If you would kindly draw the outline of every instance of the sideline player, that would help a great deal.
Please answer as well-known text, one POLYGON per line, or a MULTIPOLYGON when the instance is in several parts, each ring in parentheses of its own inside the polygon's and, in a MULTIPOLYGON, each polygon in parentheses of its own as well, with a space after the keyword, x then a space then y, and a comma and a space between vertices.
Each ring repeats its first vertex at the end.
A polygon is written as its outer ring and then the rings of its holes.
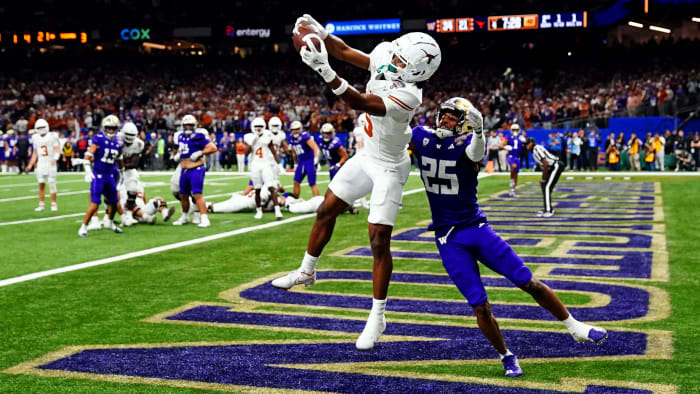
MULTIPOLYGON (((263 215, 261 196, 261 188, 268 189, 273 202, 277 200, 276 188, 279 186, 275 184, 273 173, 273 166, 279 166, 279 158, 270 132, 265 129, 265 123, 264 119, 260 117, 256 117, 251 123, 252 133, 245 134, 244 138, 246 145, 246 155, 251 154, 252 159, 249 165, 252 180, 255 191, 256 213, 254 219, 262 219, 263 215)), ((276 204, 274 210, 277 220, 283 219, 283 215, 280 209, 276 204)))
POLYGON ((279 117, 273 115, 268 122, 268 128, 272 135, 272 141, 279 159, 281 163, 271 162, 273 173, 273 178, 275 185, 278 189, 282 187, 280 180, 281 173, 285 171, 284 167, 281 162, 281 152, 288 152, 289 148, 286 141, 287 139, 286 133, 282 129, 282 123, 279 117))
POLYGON ((203 188, 206 169, 204 156, 217 152, 218 148, 209 140, 207 130, 202 128, 192 129, 191 125, 197 122, 192 115, 185 115, 182 122, 184 131, 175 133, 175 142, 178 146, 180 161, 181 173, 179 181, 179 191, 182 213, 181 217, 172 224, 176 226, 180 226, 189 223, 190 194, 193 197, 200 216, 200 222, 197 226, 201 228, 211 227, 206 210, 206 202, 203 196, 203 188))
POLYGON ((88 237, 88 231, 87 226, 89 221, 97 211, 101 202, 101 196, 105 195, 105 201, 109 208, 103 224, 104 228, 110 229, 116 233, 122 233, 122 229, 112 221, 117 210, 118 196, 116 181, 113 175, 117 167, 122 167, 121 156, 123 148, 123 142, 117 134, 119 126, 119 119, 113 115, 107 115, 102 122, 102 130, 95 134, 88 150, 84 155, 87 162, 83 163, 85 170, 85 180, 91 183, 90 192, 90 204, 78 233, 79 237, 88 237), (91 168, 91 163, 94 163, 94 172, 91 168))
POLYGON ((46 184, 48 181, 51 201, 51 211, 55 212, 58 211, 57 202, 57 189, 56 185, 57 163, 61 156, 60 149, 60 145, 57 133, 50 131, 48 123, 45 119, 38 119, 35 123, 35 127, 36 133, 32 136, 33 154, 24 172, 29 172, 36 165, 35 173, 37 178, 39 189, 38 194, 39 200, 39 204, 35 211, 38 212, 44 211, 45 207, 45 190, 46 184))
POLYGON ((317 166, 319 162, 319 149, 316 143, 309 133, 302 130, 302 123, 294 120, 290 126, 290 135, 288 138, 288 145, 292 148, 292 152, 296 157, 296 168, 293 183, 293 193, 296 197, 300 195, 300 185, 305 176, 306 177, 314 197, 320 194, 316 181, 317 166))
POLYGON ((516 122, 510 128, 511 132, 504 142, 501 146, 503 148, 507 151, 507 162, 510 167, 510 188, 509 197, 516 197, 515 189, 517 185, 518 176, 520 165, 520 153, 523 146, 519 138, 520 127, 516 122))
POLYGON ((18 140, 16 133, 13 129, 6 130, 4 144, 6 165, 7 167, 7 173, 12 174, 19 174, 20 172, 18 167, 17 156, 17 151, 16 144, 18 140))
POLYGON ((423 126, 413 128, 412 148, 419 158, 420 171, 431 209, 436 242, 445 269, 474 311, 480 330, 499 353, 507 377, 516 377, 523 374, 516 357, 507 348, 499 327, 492 313, 485 289, 480 277, 477 260, 492 270, 504 276, 534 298, 540 306, 546 309, 566 326, 573 338, 579 342, 592 341, 599 344, 607 338, 606 330, 576 321, 553 291, 545 284, 536 279, 517 254, 489 225, 485 215, 480 211, 477 198, 478 163, 482 161, 485 149, 482 114, 467 100, 456 96, 439 105, 437 113, 436 124, 438 128, 434 131, 423 126))
POLYGON ((428 80, 439 67, 441 60, 440 48, 433 38, 423 33, 407 33, 391 42, 382 42, 368 55, 347 45, 340 39, 327 32, 321 24, 307 14, 296 20, 295 31, 301 25, 311 26, 319 35, 308 34, 304 38, 308 45, 300 50, 302 60, 321 76, 331 90, 353 109, 367 112, 363 150, 345 163, 331 182, 319 209, 310 235, 306 252, 300 267, 287 275, 271 282, 273 286, 284 289, 301 284, 308 286, 315 283, 315 269, 321 252, 332 236, 337 216, 346 210, 357 199, 372 192, 368 218, 369 235, 373 257, 373 302, 368 320, 356 343, 356 348, 360 350, 372 349, 386 328, 385 309, 393 264, 390 248, 391 235, 401 200, 402 192, 410 171, 410 160, 406 147, 411 137, 410 123, 418 106, 422 103, 422 82, 428 80), (338 76, 328 63, 328 53, 336 58, 369 71, 370 77, 363 95, 338 76), (320 50, 316 50, 314 39, 320 44, 320 50))
POLYGON ((552 206, 551 196, 558 180, 561 174, 564 170, 564 165, 562 165, 557 157, 549 152, 542 146, 536 144, 534 138, 528 138, 526 145, 526 150, 532 151, 534 160, 542 169, 542 178, 540 182, 542 189, 544 201, 544 210, 537 211, 537 217, 543 217, 548 218, 553 216, 555 212, 552 206))
POLYGON ((339 138, 335 136, 335 128, 329 123, 325 123, 321 128, 322 139, 319 147, 328 161, 330 177, 331 181, 335 176, 340 168, 348 159, 348 155, 339 138))
POLYGON ((134 220, 132 213, 136 207, 136 200, 139 190, 139 179, 138 168, 144 147, 144 142, 138 136, 138 130, 136 125, 131 122, 127 122, 121 127, 120 135, 124 142, 123 159, 124 164, 123 181, 125 196, 120 194, 122 207, 125 213, 122 225, 127 226, 132 225, 134 220))

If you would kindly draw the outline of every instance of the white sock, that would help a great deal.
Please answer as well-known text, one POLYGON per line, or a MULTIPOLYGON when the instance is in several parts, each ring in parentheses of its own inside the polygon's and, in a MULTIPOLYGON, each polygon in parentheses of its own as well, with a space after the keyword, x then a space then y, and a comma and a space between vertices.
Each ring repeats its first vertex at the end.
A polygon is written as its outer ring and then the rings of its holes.
POLYGON ((373 298, 372 308, 370 314, 382 315, 384 314, 387 301, 387 299, 380 300, 373 298))
POLYGON ((515 185, 515 182, 512 178, 510 181, 510 186, 511 190, 514 189, 515 185))
POLYGON ((81 232, 86 231, 87 231, 87 226, 84 224, 82 224, 80 230, 81 232))
POLYGON ((200 217, 202 221, 207 220, 208 220, 208 214, 201 214, 200 217))
POLYGON ((319 259, 319 257, 316 257, 312 256, 307 252, 306 251, 304 257, 302 261, 301 268, 302 271, 310 274, 310 273, 314 272, 319 259))
POLYGON ((506 349, 506 353, 502 354, 499 353, 500 358, 502 361, 505 357, 513 355, 513 353, 511 353, 509 349, 506 349))
POLYGON ((262 209, 261 207, 257 207, 256 210, 257 213, 262 213, 262 209))
POLYGON ((582 335, 587 335, 587 329, 590 327, 584 323, 578 321, 570 314, 568 318, 561 322, 566 326, 570 333, 577 332, 582 335))

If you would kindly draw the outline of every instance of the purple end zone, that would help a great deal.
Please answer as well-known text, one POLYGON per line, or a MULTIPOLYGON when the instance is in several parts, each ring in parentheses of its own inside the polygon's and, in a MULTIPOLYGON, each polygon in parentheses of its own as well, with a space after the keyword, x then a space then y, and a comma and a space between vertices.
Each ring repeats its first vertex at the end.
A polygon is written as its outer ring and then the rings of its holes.
MULTIPOLYGON (((354 343, 312 344, 279 344, 110 349, 85 350, 71 356, 40 366, 41 369, 150 378, 172 379, 200 382, 261 387, 341 392, 463 392, 486 393, 541 393, 545 391, 423 379, 416 379, 271 367, 276 364, 323 364, 363 362, 442 360, 474 360, 495 358, 493 349, 477 328, 472 328, 390 323, 385 334, 439 337, 445 340, 378 343, 376 351, 362 352, 355 350, 354 343)), ((613 332, 604 346, 577 343, 567 334, 512 330, 503 330, 511 350, 522 358, 591 357, 644 354, 646 347, 646 333, 613 332)), ((271 326, 305 328, 359 332, 365 322, 341 321, 327 318, 229 312, 230 308, 218 306, 199 306, 177 315, 180 320, 225 322, 271 326)), ((605 386, 590 386, 587 393, 631 393, 605 386)), ((493 377, 503 375, 500 366, 493 366, 493 377)), ((632 393, 647 393, 643 389, 632 393)), ((466 375, 470 367, 464 366, 466 375)))
MULTIPOLYGON (((581 321, 610 321, 631 319, 643 317, 648 313, 649 294, 641 289, 617 285, 558 281, 547 280, 546 282, 553 290, 576 290, 597 292, 611 296, 611 302, 604 307, 594 308, 572 307, 568 309, 581 321)), ((371 308, 371 297, 350 296, 289 292, 282 291, 273 287, 268 282, 241 292, 241 297, 254 301, 295 305, 307 305, 349 308, 371 308)), ((431 314, 461 316, 474 314, 466 302, 395 299, 391 299, 387 304, 387 310, 394 312, 427 313, 431 314)), ((534 305, 509 305, 493 304, 492 309, 495 317, 544 321, 556 320, 545 309, 534 305)), ((452 284, 450 278, 444 275, 393 273, 392 280, 396 282, 419 283, 452 284)), ((318 280, 329 279, 355 279, 371 281, 371 272, 357 271, 325 271, 316 273, 318 280)), ((504 278, 483 278, 484 285, 488 287, 496 287, 513 288, 512 283, 504 278)))

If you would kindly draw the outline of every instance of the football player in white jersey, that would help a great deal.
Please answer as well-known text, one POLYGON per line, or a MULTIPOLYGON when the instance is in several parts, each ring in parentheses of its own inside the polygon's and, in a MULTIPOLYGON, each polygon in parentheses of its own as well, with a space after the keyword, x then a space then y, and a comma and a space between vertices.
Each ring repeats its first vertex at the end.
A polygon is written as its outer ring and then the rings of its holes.
POLYGON ((402 190, 410 172, 410 159, 406 149, 411 137, 410 122, 417 108, 422 102, 422 83, 432 76, 441 63, 441 51, 435 40, 427 34, 417 32, 405 34, 391 42, 380 43, 369 55, 350 47, 340 39, 327 32, 324 27, 309 15, 305 14, 296 20, 295 31, 302 25, 312 28, 317 34, 308 34, 303 38, 307 44, 300 52, 303 62, 319 74, 330 89, 353 109, 366 112, 363 141, 365 148, 344 164, 331 182, 320 207, 310 235, 306 252, 300 267, 287 275, 271 282, 273 286, 285 289, 301 284, 308 286, 316 282, 315 268, 322 250, 331 238, 337 216, 343 212, 357 199, 371 192, 370 211, 368 218, 371 247, 374 258, 373 273, 373 304, 366 326, 356 342, 356 348, 360 350, 372 349, 387 326, 384 313, 393 265, 390 249, 390 238, 401 200, 402 190), (369 71, 370 77, 364 94, 354 89, 331 68, 328 61, 329 54, 338 59, 369 71))
MULTIPOLYGON (((264 119, 260 117, 256 117, 251 123, 252 133, 245 134, 244 139, 246 146, 246 155, 251 154, 252 160, 249 166, 256 195, 255 199, 256 203, 256 210, 255 219, 262 219, 263 213, 260 195, 263 187, 269 190, 273 201, 277 201, 276 186, 273 175, 273 165, 279 166, 279 159, 272 138, 272 133, 265 129, 265 123, 264 119)), ((274 211, 275 215, 278 220, 283 217, 279 206, 275 205, 274 211)))
POLYGON ((175 208, 172 206, 168 207, 167 203, 162 197, 157 196, 147 201, 146 197, 144 184, 137 180, 133 186, 132 191, 136 191, 133 203, 133 208, 126 208, 129 203, 127 201, 130 197, 127 189, 124 183, 119 187, 120 203, 124 207, 126 213, 128 211, 132 219, 128 224, 124 221, 123 226, 130 226, 136 223, 143 223, 154 224, 156 221, 156 215, 159 211, 164 222, 167 222, 173 215, 175 208))
MULTIPOLYGON (((273 116, 268 122, 268 128, 272 135, 272 141, 275 147, 278 157, 280 157, 280 152, 288 152, 289 148, 286 141, 286 133, 282 129, 282 123, 279 117, 273 116)), ((281 173, 285 171, 284 167, 282 166, 281 161, 279 164, 271 162, 273 173, 273 179, 277 188, 281 187, 280 178, 281 173)))
POLYGON ((132 212, 136 207, 136 200, 138 192, 139 179, 138 168, 141 156, 144 149, 144 143, 141 139, 137 137, 138 133, 137 126, 131 122, 126 122, 121 129, 120 134, 125 144, 122 155, 124 163, 123 182, 125 195, 122 195, 120 190, 120 196, 123 201, 122 206, 125 212, 123 220, 125 226, 131 226, 134 220, 132 212))
MULTIPOLYGON (((211 213, 225 213, 248 212, 255 211, 257 207, 256 200, 256 193, 254 189, 250 188, 246 188, 243 192, 236 192, 227 200, 216 203, 207 203, 207 210, 211 213)), ((268 189, 260 189, 260 203, 263 210, 268 212, 273 210, 273 200, 270 199, 270 193, 268 189)))
POLYGON ((303 213, 311 213, 316 212, 324 200, 324 196, 315 196, 308 200, 293 197, 292 195, 287 195, 279 197, 279 204, 285 207, 289 212, 302 214, 303 213))
POLYGON ((38 119, 35 123, 35 127, 36 133, 32 135, 32 141, 33 151, 32 156, 25 170, 27 173, 36 165, 35 172, 39 187, 39 204, 35 211, 39 212, 45 210, 45 190, 46 184, 48 181, 51 201, 51 211, 58 211, 56 195, 57 191, 56 182, 57 162, 60 158, 60 145, 57 133, 50 131, 48 123, 45 119, 38 119))

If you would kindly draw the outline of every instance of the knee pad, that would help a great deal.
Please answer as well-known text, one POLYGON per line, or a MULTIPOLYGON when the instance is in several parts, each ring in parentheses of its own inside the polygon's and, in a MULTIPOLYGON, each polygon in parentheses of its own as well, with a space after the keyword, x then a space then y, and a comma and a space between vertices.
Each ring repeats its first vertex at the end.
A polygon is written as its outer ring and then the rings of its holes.
POLYGON ((53 182, 49 182, 49 189, 51 194, 55 194, 57 191, 57 187, 55 181, 53 182))

